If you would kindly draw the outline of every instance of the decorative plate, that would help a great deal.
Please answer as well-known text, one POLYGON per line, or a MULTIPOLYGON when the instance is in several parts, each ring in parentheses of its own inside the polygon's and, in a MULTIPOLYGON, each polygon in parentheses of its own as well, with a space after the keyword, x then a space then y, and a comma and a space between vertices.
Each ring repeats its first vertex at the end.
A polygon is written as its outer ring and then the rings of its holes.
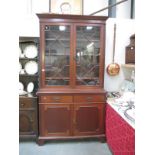
POLYGON ((27 93, 28 92, 19 90, 19 95, 26 95, 27 93))
POLYGON ((19 91, 23 91, 24 90, 24 86, 22 82, 19 82, 19 91))
POLYGON ((22 51, 20 47, 19 48, 19 57, 21 57, 22 51))
POLYGON ((20 62, 19 63, 19 74, 21 72, 22 68, 22 66, 20 62))
POLYGON ((37 73, 38 71, 38 65, 36 61, 29 61, 26 63, 24 69, 25 67, 25 72, 30 75, 33 75, 37 73))
POLYGON ((24 54, 26 58, 33 58, 37 57, 38 53, 37 47, 34 45, 30 45, 26 46, 24 50, 24 54))
POLYGON ((28 93, 32 93, 34 89, 34 83, 33 82, 29 82, 27 86, 27 91, 28 93))

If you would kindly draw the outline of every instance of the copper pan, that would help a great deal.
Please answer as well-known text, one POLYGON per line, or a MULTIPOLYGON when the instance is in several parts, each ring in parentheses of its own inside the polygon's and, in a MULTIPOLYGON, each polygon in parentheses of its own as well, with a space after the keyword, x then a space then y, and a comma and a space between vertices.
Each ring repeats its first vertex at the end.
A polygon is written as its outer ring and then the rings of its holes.
POLYGON ((111 76, 114 76, 119 74, 120 68, 119 64, 114 62, 115 52, 115 45, 116 31, 116 23, 114 26, 114 33, 113 46, 113 56, 112 63, 108 65, 107 69, 107 73, 111 76))

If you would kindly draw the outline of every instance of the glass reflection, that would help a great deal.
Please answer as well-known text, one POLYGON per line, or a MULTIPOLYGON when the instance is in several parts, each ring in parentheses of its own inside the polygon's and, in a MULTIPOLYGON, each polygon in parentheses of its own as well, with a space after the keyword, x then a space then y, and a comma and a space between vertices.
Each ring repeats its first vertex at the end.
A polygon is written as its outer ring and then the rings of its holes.
POLYGON ((77 36, 76 45, 76 84, 79 85, 99 85, 99 68, 100 42, 100 29, 99 27, 91 26, 78 26, 76 29, 77 36))
POLYGON ((52 85, 58 86, 65 85, 69 85, 70 80, 69 77, 69 69, 70 51, 70 27, 68 26, 63 26, 53 25, 51 26, 45 26, 45 50, 46 48, 45 55, 45 85, 49 85, 54 86, 52 85))

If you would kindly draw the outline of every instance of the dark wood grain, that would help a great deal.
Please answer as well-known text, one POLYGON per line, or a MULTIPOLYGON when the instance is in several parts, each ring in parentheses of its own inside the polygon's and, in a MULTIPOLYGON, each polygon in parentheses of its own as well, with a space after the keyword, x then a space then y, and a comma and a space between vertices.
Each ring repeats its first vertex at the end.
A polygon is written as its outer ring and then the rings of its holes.
POLYGON ((135 64, 135 35, 134 34, 130 36, 130 44, 124 49, 126 50, 125 53, 125 62, 126 64, 130 63, 135 64))
POLYGON ((37 98, 20 97, 19 100, 19 130, 20 138, 22 138, 26 137, 26 138, 30 136, 30 137, 34 136, 36 139, 36 137, 38 134, 38 127, 37 110, 37 98))

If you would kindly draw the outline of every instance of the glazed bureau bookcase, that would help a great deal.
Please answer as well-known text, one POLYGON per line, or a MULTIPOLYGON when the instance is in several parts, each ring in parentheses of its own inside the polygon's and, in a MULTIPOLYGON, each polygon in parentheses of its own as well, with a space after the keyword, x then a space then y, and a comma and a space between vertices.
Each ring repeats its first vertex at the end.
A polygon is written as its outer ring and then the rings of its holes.
POLYGON ((39 97, 39 131, 38 144, 43 145, 45 140, 58 139, 96 138, 103 140, 105 137, 105 93, 103 84, 104 80, 104 73, 105 41, 105 30, 107 17, 101 16, 92 16, 72 15, 48 14, 37 14, 40 24, 40 82, 37 94, 39 97))

